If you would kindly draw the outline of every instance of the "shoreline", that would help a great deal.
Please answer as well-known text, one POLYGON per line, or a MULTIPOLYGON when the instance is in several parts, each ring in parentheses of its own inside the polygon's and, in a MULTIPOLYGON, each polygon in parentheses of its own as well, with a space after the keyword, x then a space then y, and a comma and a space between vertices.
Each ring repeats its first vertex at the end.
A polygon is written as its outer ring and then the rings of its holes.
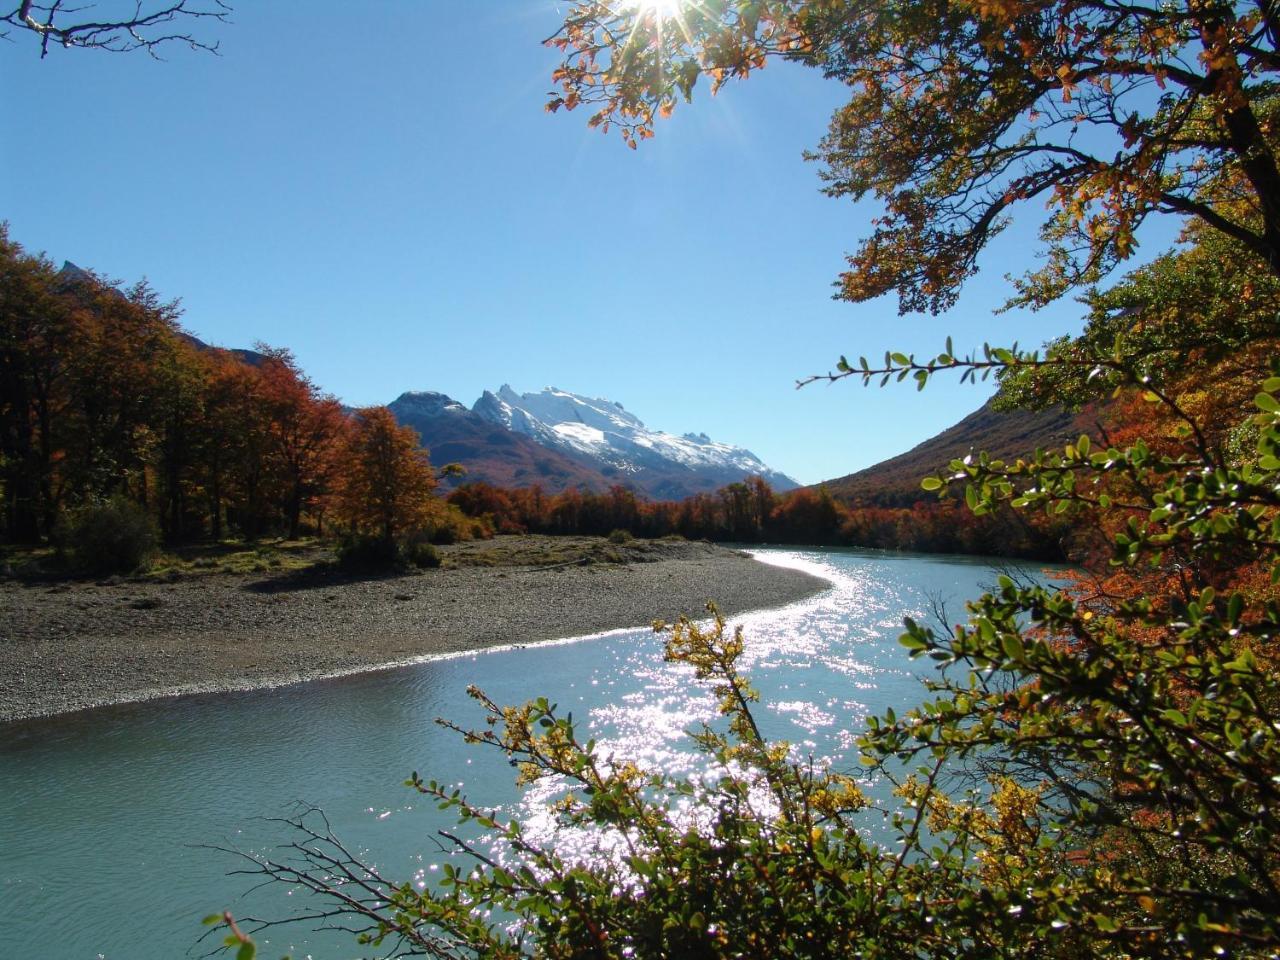
MULTIPOLYGON (((829 586, 825 580, 712 544, 641 542, 621 562, 547 566, 525 565, 467 566, 364 579, 328 574, 301 581, 297 577, 225 574, 166 582, 32 583, 0 580, 0 726, 146 700, 264 689, 402 667, 487 651, 583 640, 644 627, 655 619, 702 615, 705 602, 714 598, 724 616, 786 605, 813 596, 829 586)), ((451 550, 465 556, 468 544, 451 550)))

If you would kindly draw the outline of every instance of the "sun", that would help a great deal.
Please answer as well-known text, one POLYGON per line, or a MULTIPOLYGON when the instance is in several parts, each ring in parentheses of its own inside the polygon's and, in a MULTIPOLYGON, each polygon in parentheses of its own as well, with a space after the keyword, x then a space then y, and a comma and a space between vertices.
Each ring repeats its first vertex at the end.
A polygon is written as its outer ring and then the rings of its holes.
POLYGON ((689 0, 629 0, 628 5, 641 15, 652 15, 661 20, 673 18, 678 18, 688 5, 689 0))

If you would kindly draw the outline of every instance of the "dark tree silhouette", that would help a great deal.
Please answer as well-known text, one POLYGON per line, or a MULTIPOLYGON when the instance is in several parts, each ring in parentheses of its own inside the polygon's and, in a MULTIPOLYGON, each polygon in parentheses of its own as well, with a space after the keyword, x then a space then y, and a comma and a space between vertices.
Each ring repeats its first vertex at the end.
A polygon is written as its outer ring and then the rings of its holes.
POLYGON ((16 33, 30 33, 39 38, 40 57, 47 56, 51 44, 67 48, 99 49, 114 52, 145 51, 157 59, 159 47, 174 44, 184 45, 196 50, 216 52, 219 44, 190 31, 202 21, 228 22, 232 8, 222 0, 180 0, 156 3, 134 0, 69 5, 62 0, 41 3, 25 0, 0 17, 0 22, 9 26, 0 35, 10 39, 16 33))

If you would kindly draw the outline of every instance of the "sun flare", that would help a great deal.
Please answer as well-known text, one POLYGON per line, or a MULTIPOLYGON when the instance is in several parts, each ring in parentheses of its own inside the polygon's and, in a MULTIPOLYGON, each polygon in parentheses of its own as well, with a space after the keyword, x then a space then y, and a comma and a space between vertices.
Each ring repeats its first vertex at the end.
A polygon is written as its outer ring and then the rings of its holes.
POLYGON ((629 0, 628 5, 641 15, 652 15, 661 20, 679 17, 688 4, 688 0, 629 0))

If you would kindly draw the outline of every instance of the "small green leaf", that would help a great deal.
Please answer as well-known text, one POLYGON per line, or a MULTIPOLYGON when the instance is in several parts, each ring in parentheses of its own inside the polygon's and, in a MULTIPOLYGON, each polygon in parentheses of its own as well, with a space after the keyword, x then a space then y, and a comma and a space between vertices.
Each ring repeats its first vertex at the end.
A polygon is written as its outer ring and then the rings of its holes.
POLYGON ((1015 634, 1006 634, 1001 639, 1001 645, 1004 652, 1007 657, 1012 660, 1021 660, 1025 658, 1025 650, 1020 637, 1015 634))

